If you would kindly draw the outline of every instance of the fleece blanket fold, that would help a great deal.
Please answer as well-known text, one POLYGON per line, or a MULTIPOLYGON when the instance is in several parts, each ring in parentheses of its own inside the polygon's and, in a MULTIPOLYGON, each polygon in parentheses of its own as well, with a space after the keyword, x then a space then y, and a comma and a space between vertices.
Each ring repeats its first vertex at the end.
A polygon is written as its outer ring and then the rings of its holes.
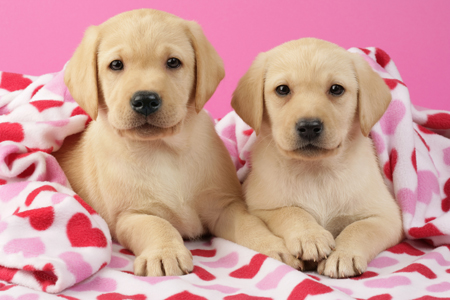
MULTIPOLYGON (((194 273, 178 277, 137 277, 132 274, 134 254, 111 240, 107 226, 103 219, 73 192, 64 174, 51 153, 59 149, 67 136, 83 131, 90 119, 73 100, 63 82, 63 71, 36 77, 4 72, 0 74, 0 300, 75 299, 223 299, 231 300, 242 299, 450 299, 450 172, 450 113, 419 108, 411 105, 407 88, 393 62, 385 52, 376 48, 353 48, 348 51, 360 53, 385 80, 392 92, 393 100, 387 111, 371 132, 386 183, 402 208, 405 233, 409 239, 383 252, 372 261, 363 276, 347 279, 330 279, 314 272, 302 273, 263 255, 220 238, 184 242, 194 255, 194 273)), ((217 123, 216 128, 234 161, 239 179, 244 180, 251 167, 250 148, 255 139, 254 132, 232 111, 217 123)))

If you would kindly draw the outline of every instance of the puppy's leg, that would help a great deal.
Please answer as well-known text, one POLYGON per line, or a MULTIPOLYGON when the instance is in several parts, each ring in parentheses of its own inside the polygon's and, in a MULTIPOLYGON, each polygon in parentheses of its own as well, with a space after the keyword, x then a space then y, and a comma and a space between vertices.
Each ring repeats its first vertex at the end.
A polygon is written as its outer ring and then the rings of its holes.
POLYGON ((319 263, 317 271, 321 274, 331 277, 342 278, 349 277, 362 274, 366 269, 369 262, 382 251, 398 243, 403 238, 402 231, 401 219, 390 219, 383 217, 375 216, 354 222, 345 228, 336 239, 336 250, 325 260, 319 263))
POLYGON ((318 261, 326 258, 331 252, 335 245, 334 239, 331 233, 318 224, 314 218, 307 212, 301 208, 297 207, 284 207, 272 210, 256 210, 251 212, 258 216, 268 225, 272 232, 284 239, 291 254, 304 260, 309 260, 318 261))
POLYGON ((283 240, 273 234, 259 218, 249 213, 243 201, 239 199, 237 199, 230 202, 220 210, 216 209, 205 214, 209 218, 208 224, 209 230, 215 235, 234 242, 249 248, 273 258, 283 262, 296 269, 303 268, 303 263, 291 255, 285 245, 283 240))
POLYGON ((145 276, 174 276, 186 274, 193 270, 193 264, 191 252, 184 246, 183 240, 180 234, 168 221, 156 216, 129 212, 120 215, 116 227, 116 236, 119 242, 124 246, 130 249, 136 256, 134 264, 134 271, 136 275, 145 276))

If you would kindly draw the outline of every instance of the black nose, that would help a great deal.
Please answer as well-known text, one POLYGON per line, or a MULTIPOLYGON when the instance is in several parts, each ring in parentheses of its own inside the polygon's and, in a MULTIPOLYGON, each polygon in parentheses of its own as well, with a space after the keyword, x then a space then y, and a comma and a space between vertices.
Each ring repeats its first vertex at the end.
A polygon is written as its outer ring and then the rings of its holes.
POLYGON ((296 128, 299 135, 302 139, 308 140, 310 141, 319 137, 323 130, 323 124, 321 120, 319 119, 300 119, 300 121, 296 124, 296 128))
POLYGON ((138 113, 142 114, 147 116, 157 111, 161 106, 162 101, 158 93, 154 92, 146 91, 137 91, 132 97, 130 102, 132 109, 138 113))

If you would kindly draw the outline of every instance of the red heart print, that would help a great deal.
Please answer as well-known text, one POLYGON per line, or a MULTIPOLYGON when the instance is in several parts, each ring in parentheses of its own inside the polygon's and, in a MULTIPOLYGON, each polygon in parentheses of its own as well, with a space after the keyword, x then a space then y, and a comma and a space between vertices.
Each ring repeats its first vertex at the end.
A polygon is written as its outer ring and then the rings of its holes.
POLYGON ((450 129, 450 114, 446 113, 439 113, 432 115, 428 115, 428 117, 427 121, 423 126, 434 129, 450 129))
POLYGON ((435 225, 431 223, 427 223, 425 226, 421 227, 414 227, 410 228, 408 232, 412 237, 417 238, 422 238, 434 236, 442 236, 443 234, 435 225))
POLYGON ((10 289, 11 288, 16 286, 15 284, 5 285, 7 284, 0 283, 0 291, 6 291, 10 289))
POLYGON ((332 288, 310 279, 305 279, 294 288, 288 298, 288 300, 301 300, 305 299, 308 295, 317 295, 329 293, 333 291, 332 288))
POLYGON ((368 55, 372 52, 368 49, 362 48, 357 48, 359 49, 365 53, 367 55, 368 55))
POLYGON ((96 214, 98 213, 89 205, 80 197, 77 195, 74 196, 74 197, 83 207, 84 208, 85 208, 91 215, 96 214))
POLYGON ((406 86, 406 84, 399 80, 395 79, 393 79, 383 78, 383 79, 388 87, 389 87, 390 90, 394 90, 398 84, 402 84, 402 85, 406 86))
POLYGON ((193 272, 192 273, 196 274, 199 278, 205 281, 210 281, 216 279, 216 277, 204 269, 198 266, 194 266, 193 272))
POLYGON ((72 216, 67 225, 67 229, 66 233, 73 247, 96 247, 103 248, 107 246, 107 241, 105 236, 101 230, 97 228, 93 228, 90 220, 87 216, 82 213, 77 213, 72 216))
POLYGON ((350 278, 350 279, 355 280, 360 280, 364 279, 378 276, 379 274, 375 272, 371 271, 367 271, 362 274, 362 275, 350 278))
POLYGON ((0 279, 4 281, 11 282, 15 274, 17 273, 18 269, 13 268, 9 268, 1 266, 0 267, 0 279))
POLYGON ((207 300, 206 298, 193 294, 187 291, 183 291, 165 299, 166 300, 207 300))
POLYGON ((387 53, 381 49, 380 48, 376 48, 375 56, 376 58, 377 63, 383 67, 384 69, 388 63, 389 63, 391 59, 387 53))
POLYGON ((246 294, 241 293, 239 294, 227 296, 224 298, 222 299, 227 300, 272 300, 272 298, 255 296, 251 296, 246 294))
POLYGON ((61 107, 64 103, 63 101, 47 100, 38 100, 40 101, 36 101, 29 103, 32 105, 37 108, 39 112, 41 112, 47 109, 55 107, 61 107))
POLYGON ((96 299, 99 300, 146 300, 147 298, 144 294, 126 295, 118 293, 106 293, 108 294, 103 294, 97 297, 96 299))
POLYGON ((429 279, 433 279, 437 278, 436 274, 434 272, 424 265, 419 263, 414 263, 402 269, 395 272, 395 273, 408 272, 408 273, 417 272, 429 279))
POLYGON ((255 254, 257 255, 253 256, 249 264, 242 267, 230 273, 229 276, 236 278, 242 278, 249 279, 254 277, 259 271, 263 263, 267 258, 268 257, 262 254, 255 254))
POLYGON ((7 72, 3 72, 1 78, 0 83, 0 87, 1 89, 5 89, 11 92, 24 89, 30 84, 33 82, 30 79, 26 78, 21 74, 11 73, 7 72))
POLYGON ((49 228, 53 223, 55 215, 53 207, 43 207, 41 208, 33 209, 22 212, 18 212, 14 213, 15 215, 20 217, 23 218, 29 217, 29 221, 31 226, 35 229, 39 231, 43 231, 49 228))
POLYGON ((446 196, 447 197, 443 199, 441 205, 441 207, 444 212, 448 212, 450 209, 450 177, 446 182, 444 186, 444 193, 446 196))
POLYGON ((121 249, 119 252, 123 254, 134 256, 134 253, 133 252, 129 250, 124 248, 125 249, 121 249))
POLYGON ((55 274, 53 265, 51 263, 47 263, 43 268, 42 270, 38 270, 33 267, 34 266, 28 265, 24 266, 23 269, 25 271, 29 271, 40 285, 41 285, 42 290, 45 292, 48 286, 52 285, 56 285, 55 284, 58 278, 55 274))
POLYGON ((79 106, 73 110, 71 114, 71 117, 79 115, 84 115, 88 117, 88 118, 85 124, 85 127, 87 127, 87 126, 92 120, 90 116, 80 107, 79 106))
POLYGON ((424 252, 420 250, 415 248, 411 245, 405 242, 402 242, 386 250, 392 253, 398 254, 402 254, 404 253, 413 256, 421 256, 425 254, 424 252))
POLYGON ((393 181, 393 173, 395 169, 397 162, 398 158, 398 154, 396 149, 394 147, 391 151, 389 161, 386 162, 383 169, 386 177, 387 178, 391 181, 393 181))
POLYGON ((214 257, 216 253, 216 249, 209 250, 201 249, 193 249, 195 250, 191 250, 191 254, 195 256, 208 257, 214 257))
POLYGON ((49 185, 44 185, 34 190, 28 195, 26 199, 25 204, 27 206, 31 205, 31 204, 38 195, 40 192, 47 191, 57 192, 57 190, 53 187, 49 185))
POLYGON ((0 123, 0 142, 6 141, 21 142, 24 140, 24 133, 22 125, 18 123, 12 123, 7 122, 3 123, 0 123))
POLYGON ((244 131, 243 130, 243 134, 247 136, 249 136, 255 131, 253 129, 249 129, 244 131))

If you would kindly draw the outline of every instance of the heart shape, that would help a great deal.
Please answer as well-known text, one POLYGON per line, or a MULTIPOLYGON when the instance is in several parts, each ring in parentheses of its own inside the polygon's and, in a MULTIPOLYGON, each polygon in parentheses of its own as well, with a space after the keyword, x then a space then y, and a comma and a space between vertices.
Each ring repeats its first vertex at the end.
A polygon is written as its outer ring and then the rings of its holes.
POLYGON ((404 253, 413 256, 421 256, 425 254, 424 252, 415 248, 411 245, 405 242, 402 242, 386 250, 392 253, 398 254, 402 254, 404 253))
POLYGON ((230 273, 230 276, 236 278, 244 278, 249 279, 254 277, 259 271, 263 263, 267 258, 268 257, 262 254, 255 254, 257 255, 253 256, 249 264, 242 267, 230 273))
POLYGON ((41 208, 28 210, 23 212, 18 212, 14 213, 15 215, 20 217, 23 218, 29 217, 29 221, 31 226, 35 229, 39 231, 43 231, 49 228, 53 223, 55 215, 53 207, 43 207, 41 208))
POLYGON ((6 122, 0 124, 0 142, 7 141, 22 142, 24 138, 24 134, 22 125, 18 123, 14 123, 6 122))
POLYGON ((424 265, 419 263, 414 263, 402 269, 395 272, 396 273, 406 272, 408 273, 417 272, 429 279, 433 279, 437 278, 436 274, 430 269, 424 265))
POLYGON ((443 199, 441 205, 442 209, 444 212, 448 212, 450 209, 450 177, 446 182, 444 186, 444 192, 446 196, 447 197, 443 199))
POLYGON ((306 299, 308 295, 317 295, 329 293, 333 291, 334 290, 330 287, 310 279, 305 279, 300 283, 296 286, 294 288, 290 294, 288 298, 288 300, 301 299, 306 299))
POLYGON ((72 247, 96 247, 103 248, 107 246, 107 241, 105 236, 101 230, 97 228, 93 228, 90 220, 87 216, 82 213, 77 213, 72 216, 67 225, 67 230, 66 232, 69 240, 70 240, 72 247))
POLYGON ((1 76, 0 84, 0 88, 5 89, 11 92, 24 89, 30 84, 33 82, 30 79, 26 78, 21 74, 11 73, 7 72, 3 72, 1 76))

